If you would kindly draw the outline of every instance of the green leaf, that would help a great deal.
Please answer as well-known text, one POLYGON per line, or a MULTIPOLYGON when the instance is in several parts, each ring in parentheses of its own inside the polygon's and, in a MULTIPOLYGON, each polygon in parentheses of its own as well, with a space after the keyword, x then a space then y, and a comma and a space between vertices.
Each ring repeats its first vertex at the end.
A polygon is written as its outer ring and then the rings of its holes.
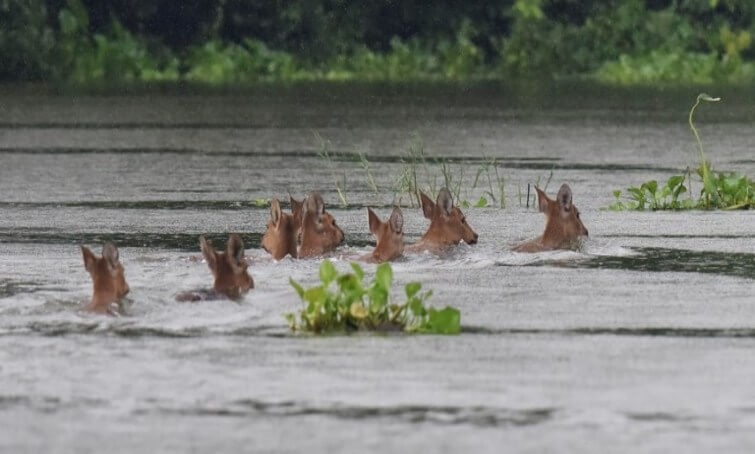
POLYGON ((327 259, 324 259, 320 267, 319 274, 324 287, 327 287, 335 278, 337 274, 335 267, 331 261, 327 259))
POLYGON ((458 309, 448 306, 441 310, 437 310, 432 307, 429 311, 428 325, 426 328, 428 332, 439 334, 459 334, 461 329, 460 326, 460 313, 458 309))
POLYGON ((357 263, 355 262, 351 262, 350 264, 356 275, 359 280, 362 281, 364 277, 364 271, 362 267, 357 263))
POLYGON ((643 190, 639 188, 635 187, 631 187, 627 189, 634 197, 635 200, 639 202, 643 202, 645 200, 645 196, 643 190))
POLYGON ((381 313, 385 308, 388 302, 389 294, 387 290, 378 286, 372 286, 368 292, 370 303, 370 311, 376 314, 381 313))
POLYGON ((650 180, 644 183, 643 183, 641 187, 644 188, 649 191, 650 195, 654 198, 657 191, 658 185, 657 181, 655 180, 650 180))
POLYGON ((303 297, 305 301, 309 302, 310 304, 317 305, 321 304, 326 301, 327 297, 326 291, 323 286, 317 286, 305 290, 303 297))
POLYGON ((290 278, 289 281, 290 285, 295 289, 300 298, 304 299, 304 295, 305 291, 303 287, 297 282, 292 278, 290 278))
POLYGON ((684 185, 679 185, 674 192, 674 199, 677 199, 679 195, 680 195, 686 192, 687 190, 686 186, 684 185))
POLYGON ((392 283, 392 279, 393 275, 391 266, 388 262, 384 262, 378 266, 376 271, 375 282, 388 291, 390 290, 392 283))
POLYGON ((486 207, 488 204, 488 203, 487 199, 483 196, 481 196, 477 202, 476 201, 475 207, 478 208, 486 207))
POLYGON ((616 199, 619 199, 621 195, 622 191, 620 190, 615 190, 614 189, 613 194, 616 199))
POLYGON ((418 293, 421 288, 421 283, 414 281, 406 284, 405 289, 407 297, 407 299, 409 299, 413 297, 418 293))
POLYGON ((415 317, 420 317, 426 315, 426 310, 422 303, 421 299, 416 297, 409 300, 409 308, 412 313, 415 317))
POLYGON ((684 181, 685 177, 682 175, 679 175, 675 176, 671 176, 667 182, 667 187, 672 190, 682 183, 684 181))
POLYGON ((353 274, 346 274, 338 277, 337 281, 342 294, 349 300, 361 299, 365 292, 359 279, 353 274))

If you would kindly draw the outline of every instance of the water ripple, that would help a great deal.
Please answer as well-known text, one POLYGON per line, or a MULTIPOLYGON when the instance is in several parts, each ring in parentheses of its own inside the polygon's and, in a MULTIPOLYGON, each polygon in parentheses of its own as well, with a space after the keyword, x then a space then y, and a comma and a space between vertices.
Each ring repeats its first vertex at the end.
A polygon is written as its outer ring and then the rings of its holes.
POLYGON ((542 424, 552 419, 559 409, 553 408, 511 409, 475 406, 471 407, 411 405, 387 406, 371 406, 329 405, 317 406, 296 401, 268 402, 252 399, 241 399, 217 406, 200 406, 185 408, 162 407, 155 410, 142 410, 143 413, 157 412, 163 414, 172 414, 196 416, 227 416, 234 417, 267 416, 289 417, 300 416, 324 416, 342 419, 357 420, 389 418, 393 420, 397 419, 409 423, 418 423, 463 424, 492 427, 505 426, 522 426, 542 424))

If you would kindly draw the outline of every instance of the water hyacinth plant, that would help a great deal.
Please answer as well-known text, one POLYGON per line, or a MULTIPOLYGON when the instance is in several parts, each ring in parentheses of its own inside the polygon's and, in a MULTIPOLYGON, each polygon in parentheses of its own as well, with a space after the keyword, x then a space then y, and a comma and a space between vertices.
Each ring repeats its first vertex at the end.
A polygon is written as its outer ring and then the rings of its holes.
POLYGON ((425 302, 432 296, 432 290, 422 291, 421 282, 411 282, 405 285, 406 301, 402 304, 391 303, 390 292, 393 279, 392 268, 388 262, 378 265, 373 282, 364 283, 364 271, 359 264, 351 262, 352 273, 339 273, 331 261, 326 259, 321 264, 319 274, 321 284, 307 289, 291 278, 290 283, 307 306, 298 313, 289 313, 285 316, 292 330, 305 331, 319 334, 362 330, 385 331, 400 331, 434 334, 458 334, 460 330, 460 311, 450 306, 440 310, 426 307, 425 302))
POLYGON ((691 198, 681 200, 678 198, 689 190, 684 184, 685 175, 676 175, 669 178, 665 185, 660 186, 656 180, 650 180, 643 183, 638 187, 632 186, 627 189, 630 199, 626 203, 621 201, 621 191, 616 189, 613 193, 616 200, 608 208, 615 211, 630 210, 671 210, 690 209, 695 208, 696 204, 691 198))
MULTIPOLYGON (((700 160, 697 173, 702 183, 702 188, 697 202, 691 197, 684 200, 679 200, 680 195, 689 191, 689 187, 684 185, 685 175, 677 175, 670 177, 666 184, 659 187, 657 180, 650 180, 637 187, 633 186, 628 188, 629 199, 626 203, 621 200, 622 191, 618 190, 613 191, 615 199, 607 208, 614 211, 631 210, 646 210, 719 209, 743 209, 755 207, 755 183, 745 175, 729 172, 722 172, 714 173, 710 163, 706 158, 702 142, 693 120, 695 111, 701 101, 710 102, 719 102, 721 98, 714 98, 702 92, 697 96, 696 101, 690 110, 688 117, 688 123, 696 142, 700 160)), ((688 185, 691 187, 691 172, 687 171, 688 185)))

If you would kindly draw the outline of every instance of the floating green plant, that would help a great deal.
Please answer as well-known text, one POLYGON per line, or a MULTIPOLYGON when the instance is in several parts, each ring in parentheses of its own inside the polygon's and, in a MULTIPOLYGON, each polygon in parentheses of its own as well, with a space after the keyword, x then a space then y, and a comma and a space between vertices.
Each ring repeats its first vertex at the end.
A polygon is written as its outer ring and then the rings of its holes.
POLYGON ((268 207, 270 204, 270 199, 262 197, 261 198, 257 198, 251 201, 256 206, 261 208, 268 207))
POLYGON ((289 313, 285 316, 292 330, 318 333, 346 332, 359 330, 392 331, 402 330, 408 332, 435 334, 458 334, 460 330, 460 311, 450 306, 440 310, 426 307, 425 302, 432 296, 432 290, 421 292, 422 286, 420 282, 411 282, 405 285, 406 301, 402 304, 393 304, 390 300, 390 293, 393 279, 393 272, 389 263, 380 264, 377 268, 373 281, 364 285, 364 270, 358 263, 351 263, 352 273, 339 273, 331 261, 326 259, 321 264, 319 274, 321 284, 307 289, 291 278, 291 284, 306 305, 299 313, 289 313))
POLYGON ((627 189, 630 200, 626 202, 621 202, 621 196, 622 192, 619 189, 614 191, 615 202, 608 206, 608 208, 615 211, 630 210, 671 210, 690 209, 695 208, 696 204, 691 198, 681 200, 678 198, 689 190, 684 184, 685 175, 676 175, 669 178, 665 185, 661 185, 655 180, 650 180, 643 183, 638 187, 633 186, 627 189))
POLYGON ((688 123, 696 142, 700 160, 697 172, 703 185, 697 202, 691 196, 691 172, 687 170, 687 176, 689 187, 684 185, 685 175, 677 175, 670 177, 665 185, 660 186, 656 180, 650 180, 643 183, 638 187, 634 186, 628 188, 628 202, 621 201, 622 192, 618 189, 613 192, 615 199, 607 208, 614 211, 629 210, 672 210, 695 209, 739 209, 755 207, 755 183, 745 175, 729 172, 722 172, 714 173, 711 165, 706 157, 701 139, 693 120, 695 111, 701 101, 710 102, 719 102, 721 98, 716 98, 704 93, 697 95, 696 101, 690 110, 688 117, 688 123), (689 190, 690 198, 682 200, 678 197, 689 190))

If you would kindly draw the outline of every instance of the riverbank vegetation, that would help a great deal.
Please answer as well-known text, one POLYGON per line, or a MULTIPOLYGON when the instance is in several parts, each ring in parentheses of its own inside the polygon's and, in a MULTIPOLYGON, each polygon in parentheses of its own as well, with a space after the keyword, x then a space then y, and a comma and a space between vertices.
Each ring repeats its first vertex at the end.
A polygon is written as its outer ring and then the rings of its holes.
POLYGON ((425 80, 459 81, 493 79, 586 77, 613 84, 682 83, 746 83, 755 81, 755 49, 751 43, 755 27, 755 3, 745 0, 512 0, 500 2, 395 2, 367 0, 295 0, 288 2, 247 2, 240 0, 210 0, 199 2, 96 0, 0 0, 0 61, 0 81, 44 81, 62 84, 193 83, 216 85, 280 81, 325 80, 398 81, 425 80))

